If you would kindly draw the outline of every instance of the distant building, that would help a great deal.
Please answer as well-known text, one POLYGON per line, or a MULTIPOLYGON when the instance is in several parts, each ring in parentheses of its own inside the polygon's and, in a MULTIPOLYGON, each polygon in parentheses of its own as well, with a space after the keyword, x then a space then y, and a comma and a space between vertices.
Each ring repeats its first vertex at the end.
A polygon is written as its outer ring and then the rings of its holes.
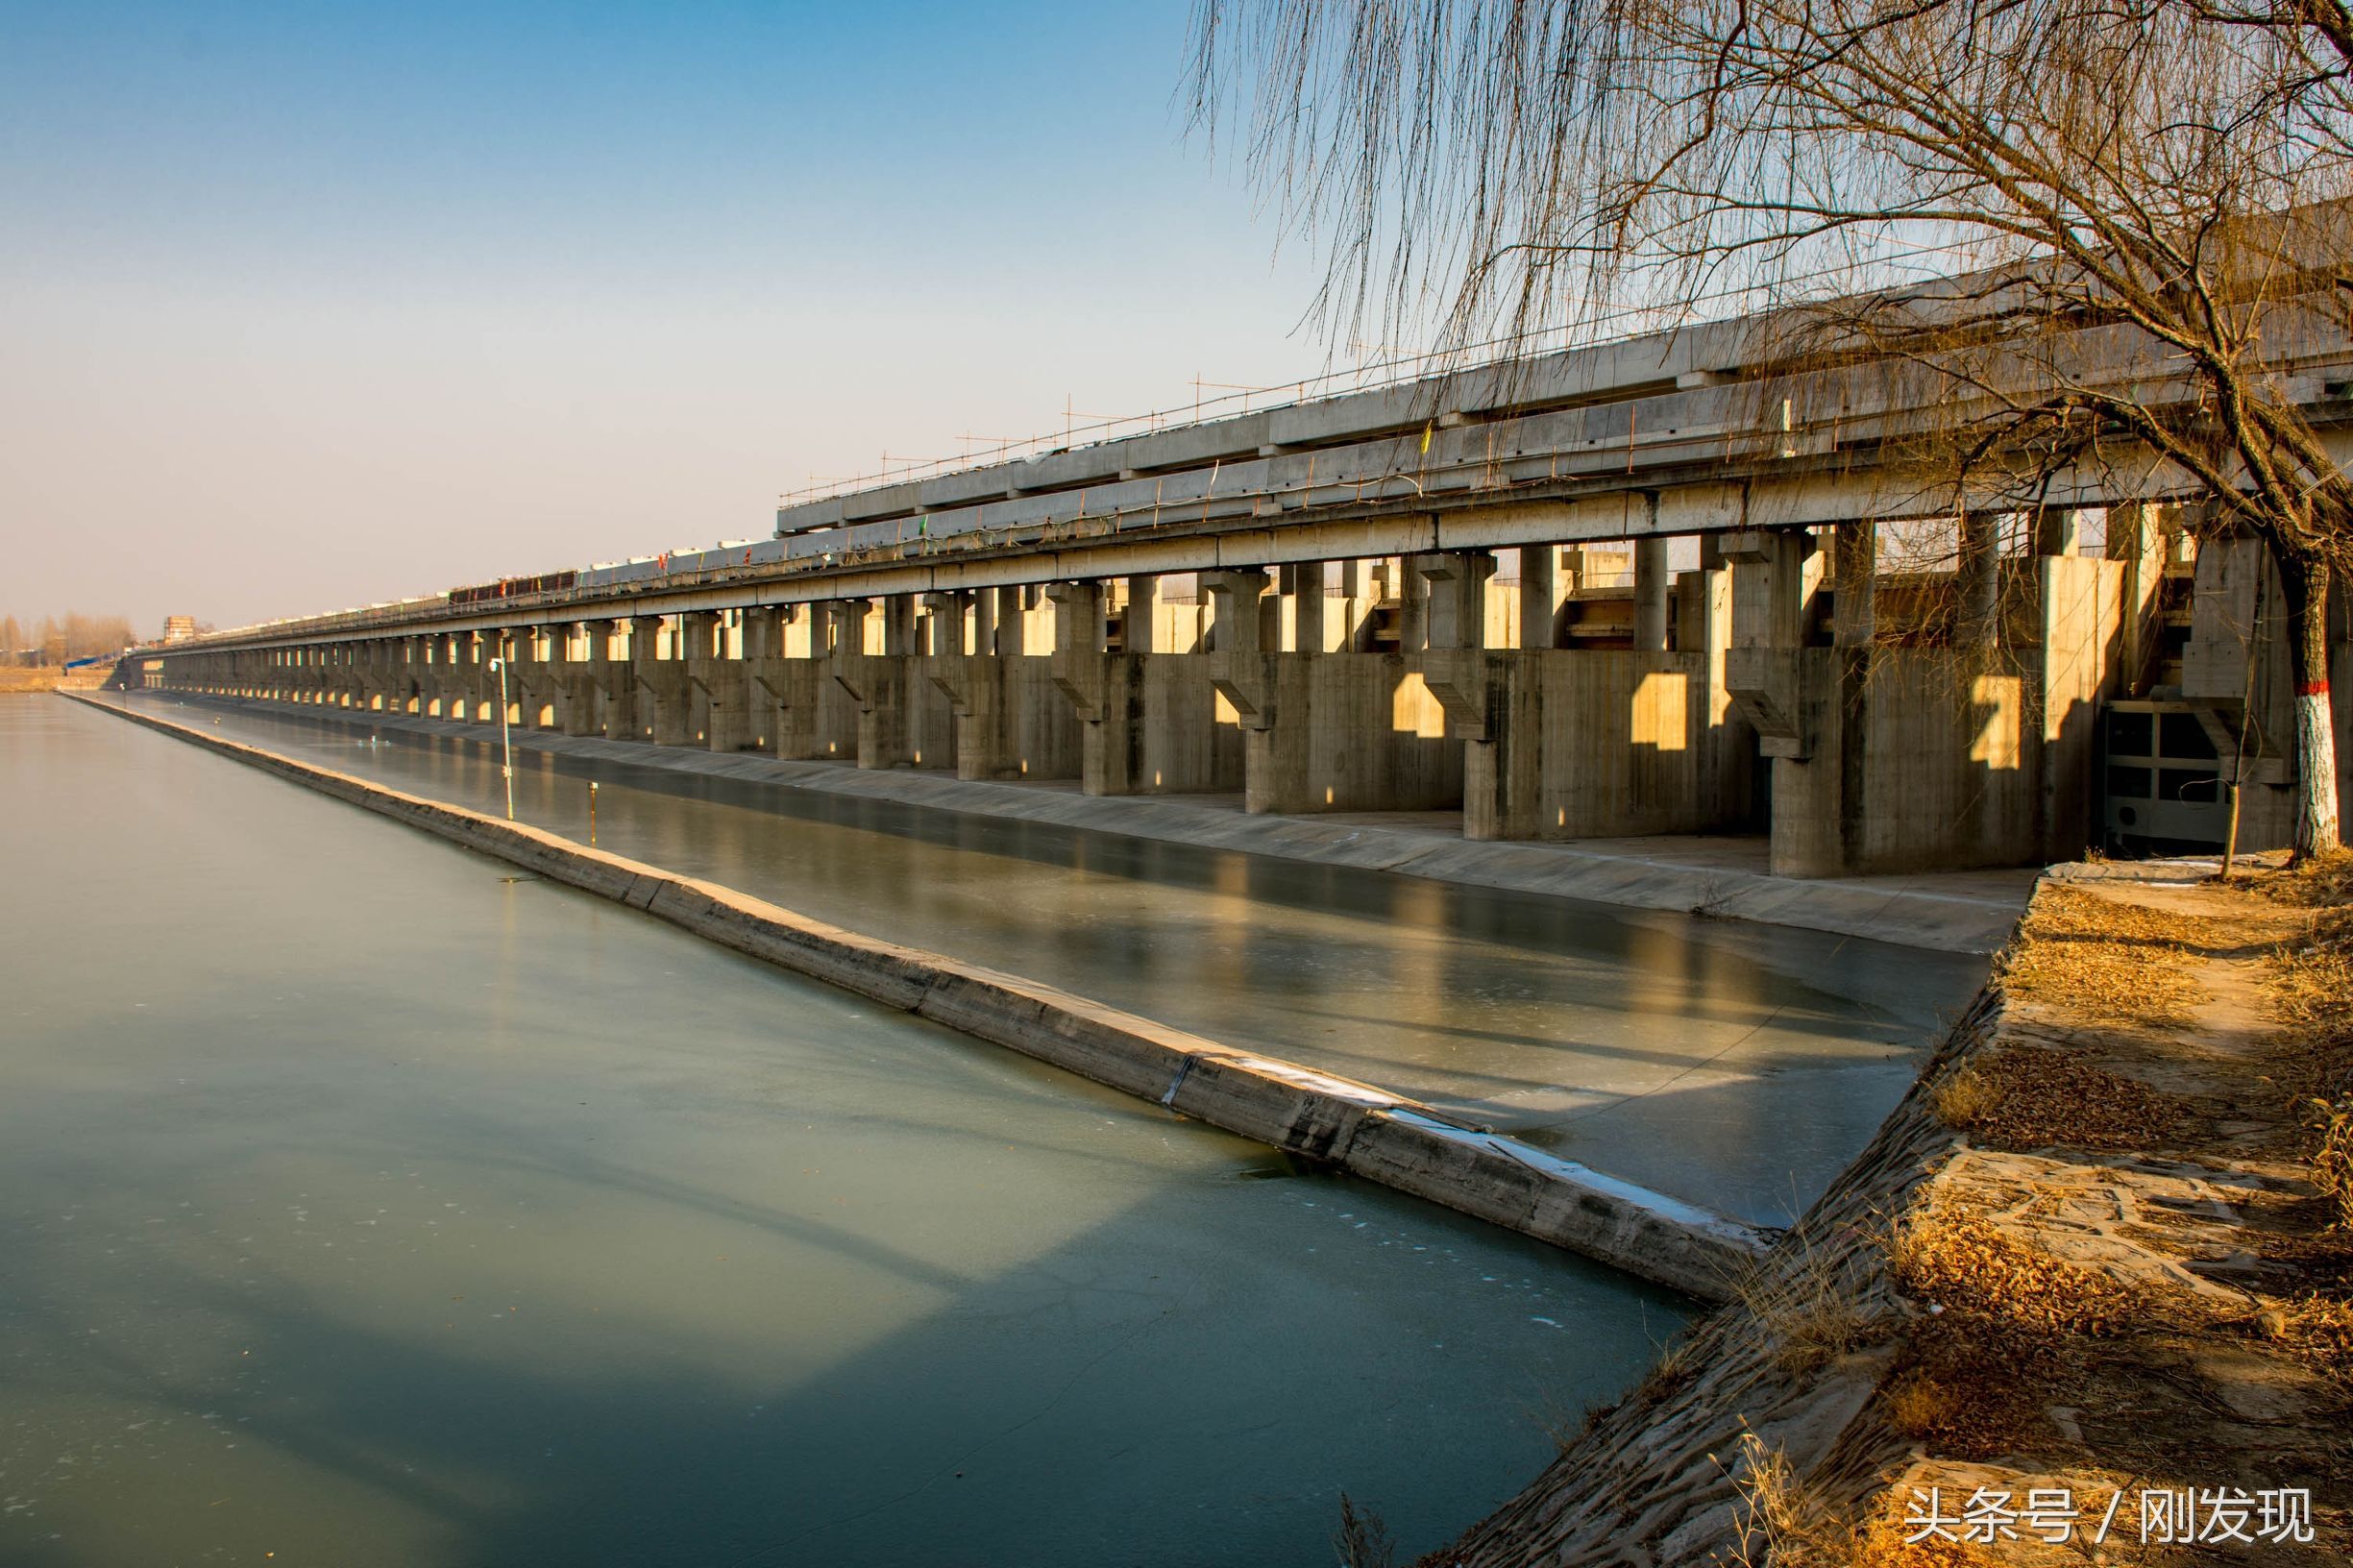
POLYGON ((164 624, 163 638, 164 643, 176 643, 191 639, 196 635, 196 623, 192 616, 168 616, 164 624))

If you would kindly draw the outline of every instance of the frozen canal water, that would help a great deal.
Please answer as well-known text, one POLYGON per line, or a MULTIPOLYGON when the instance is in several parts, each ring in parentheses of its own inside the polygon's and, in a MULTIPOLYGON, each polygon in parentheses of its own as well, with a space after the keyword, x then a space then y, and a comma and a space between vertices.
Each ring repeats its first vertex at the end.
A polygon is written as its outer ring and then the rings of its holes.
MULTIPOLYGON (((1749 1219, 1783 1224, 1859 1150, 1909 1083, 1944 1015, 1963 1008, 1987 972, 1985 957, 1923 951, 1817 932, 1631 910, 855 798, 636 765, 517 750, 517 807, 522 819, 584 841, 588 780, 600 780, 600 845, 685 874, 706 877, 842 926, 1018 973, 1236 1045, 1253 1047, 1434 1103, 1613 1174, 1749 1219)), ((328 719, 146 697, 155 711, 397 787, 493 812, 503 809, 495 747, 472 737, 424 736, 356 715, 328 719)))
POLYGON ((1615 1396, 1680 1322, 1681 1305, 1619 1276, 1385 1190, 1292 1169, 1268 1152, 993 1048, 748 963, 656 923, 61 699, 0 702, 0 1562, 34 1564, 1261 1564, 1326 1561, 1341 1488, 1383 1510, 1410 1560, 1521 1486, 1584 1404, 1615 1396))

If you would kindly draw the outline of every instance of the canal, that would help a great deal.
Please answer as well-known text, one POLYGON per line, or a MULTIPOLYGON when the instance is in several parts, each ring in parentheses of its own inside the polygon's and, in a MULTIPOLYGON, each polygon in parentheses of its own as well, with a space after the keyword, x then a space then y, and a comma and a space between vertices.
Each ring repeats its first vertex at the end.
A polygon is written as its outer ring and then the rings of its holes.
MULTIPOLYGON (((1682 1320, 1683 1305, 1618 1275, 1410 1199, 1321 1173, 1006 1052, 737 958, 676 931, 62 699, 0 698, 0 1561, 22 1563, 516 1564, 1224 1564, 1327 1561, 1341 1489, 1382 1510, 1410 1560, 1517 1490, 1585 1405, 1620 1393, 1682 1320)), ((848 859, 872 855, 867 925, 986 906, 991 870, 1020 868, 1008 906, 1067 877, 1052 850, 968 841, 977 825, 844 824, 624 785, 603 809, 632 853, 748 866, 796 904, 845 900, 848 859)), ((1158 940, 1108 927, 1233 916, 1182 949, 1196 958, 1278 929, 1294 962, 1338 947, 1302 1004, 1376 1051, 1382 996, 1343 1000, 1381 912, 1336 913, 1318 893, 1185 865, 1152 885, 1139 868, 1094 869, 1053 909, 1007 909, 1003 943, 1060 943, 1105 966, 1158 940)), ((482 760, 458 748, 373 747, 384 772, 480 794, 482 760)), ((1440 984, 1454 949, 1528 947, 1435 925, 1406 932, 1440 984)), ((529 810, 547 814, 579 783, 541 766, 526 775, 529 810)))
MULTIPOLYGON (((1965 1005, 1987 972, 1984 956, 1920 951, 1832 934, 1614 907, 1253 855, 519 748, 515 800, 522 819, 585 841, 591 779, 596 780, 601 846, 752 894, 844 927, 1018 973, 1232 1044, 1252 1047, 1439 1105, 1618 1176, 1758 1223, 1786 1223, 1854 1156, 1900 1096, 1943 1019, 1965 1005)), ((152 710, 324 765, 488 812, 503 810, 495 741, 375 723, 143 696, 152 710)))

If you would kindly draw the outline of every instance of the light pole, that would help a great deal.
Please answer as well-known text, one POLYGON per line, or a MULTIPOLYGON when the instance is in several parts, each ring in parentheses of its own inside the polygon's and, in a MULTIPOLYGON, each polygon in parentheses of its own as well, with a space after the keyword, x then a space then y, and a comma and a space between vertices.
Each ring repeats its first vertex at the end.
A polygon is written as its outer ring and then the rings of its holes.
POLYGON ((491 661, 491 668, 498 673, 500 681, 500 713, 502 752, 502 776, 504 783, 507 821, 515 819, 513 792, 511 739, 509 731, 506 674, 506 662, 503 657, 494 657, 491 661))

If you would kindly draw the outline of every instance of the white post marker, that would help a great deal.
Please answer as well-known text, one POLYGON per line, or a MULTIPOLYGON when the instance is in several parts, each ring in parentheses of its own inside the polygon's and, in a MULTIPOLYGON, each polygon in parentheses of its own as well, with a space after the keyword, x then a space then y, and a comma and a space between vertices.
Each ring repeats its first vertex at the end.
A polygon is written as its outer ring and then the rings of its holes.
POLYGON ((511 821, 515 818, 513 793, 511 740, 508 724, 508 708, 505 660, 502 657, 493 657, 490 667, 500 674, 500 712, 502 751, 502 775, 505 793, 506 818, 511 821))

